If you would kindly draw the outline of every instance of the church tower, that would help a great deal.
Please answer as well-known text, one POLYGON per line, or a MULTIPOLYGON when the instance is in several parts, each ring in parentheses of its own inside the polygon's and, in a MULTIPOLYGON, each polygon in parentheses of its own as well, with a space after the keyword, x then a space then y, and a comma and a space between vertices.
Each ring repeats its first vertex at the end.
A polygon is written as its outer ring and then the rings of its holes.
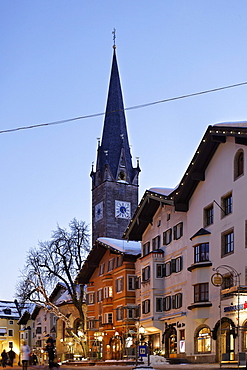
POLYGON ((138 162, 135 169, 132 165, 132 157, 130 151, 121 87, 116 55, 116 47, 114 44, 113 49, 113 57, 106 109, 101 143, 98 143, 96 169, 92 168, 91 176, 92 180, 92 244, 99 237, 107 237, 121 239, 124 232, 138 204, 138 179, 140 170, 138 162))

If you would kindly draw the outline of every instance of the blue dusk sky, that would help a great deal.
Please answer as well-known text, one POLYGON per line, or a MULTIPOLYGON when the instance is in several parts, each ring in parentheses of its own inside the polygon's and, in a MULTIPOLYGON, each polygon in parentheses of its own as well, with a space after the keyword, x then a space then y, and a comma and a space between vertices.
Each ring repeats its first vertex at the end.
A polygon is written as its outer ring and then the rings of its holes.
MULTIPOLYGON (((113 49, 112 30, 116 29, 117 56, 125 105, 126 108, 235 84, 247 82, 247 2, 239 0, 87 0, 0 0, 0 25, 1 29, 0 50, 0 131, 105 112, 113 49)), ((0 167, 1 171, 0 192, 1 225, 0 240, 1 256, 0 283, 0 298, 10 300, 14 298, 16 282, 25 262, 26 252, 40 241, 48 240, 56 226, 67 227, 73 217, 86 222, 91 228, 91 167, 96 158, 97 138, 102 136, 103 115, 67 123, 0 134, 0 167)), ((221 122, 247 120, 247 84, 238 87, 127 111, 126 116, 134 167, 136 163, 136 157, 140 157, 140 199, 146 189, 153 187, 175 187, 179 182, 208 126, 221 122)))

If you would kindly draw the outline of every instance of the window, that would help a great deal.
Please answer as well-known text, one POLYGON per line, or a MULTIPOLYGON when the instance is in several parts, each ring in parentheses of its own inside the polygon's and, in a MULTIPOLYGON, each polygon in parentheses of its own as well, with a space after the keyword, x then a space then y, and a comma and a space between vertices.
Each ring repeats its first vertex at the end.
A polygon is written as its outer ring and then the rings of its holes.
POLYGON ((222 211, 222 217, 223 217, 230 214, 231 212, 232 214, 232 208, 233 204, 232 193, 231 193, 226 196, 222 197, 221 201, 222 211))
POLYGON ((171 296, 165 296, 167 297, 163 298, 163 310, 165 311, 169 311, 171 308, 171 296))
POLYGON ((112 313, 105 313, 104 316, 104 323, 107 324, 112 324, 113 322, 113 317, 112 313))
POLYGON ((124 284, 124 280, 122 276, 121 278, 116 279, 116 292, 120 292, 123 291, 124 284))
POLYGON ((179 239, 183 236, 183 224, 181 221, 180 223, 175 226, 174 225, 173 232, 174 236, 174 240, 178 240, 179 239))
POLYGON ((163 245, 167 245, 171 243, 172 239, 172 230, 171 228, 167 230, 163 233, 163 245))
POLYGON ((146 301, 145 299, 142 303, 142 313, 145 314, 150 312, 150 301, 148 298, 146 301))
POLYGON ((36 330, 36 334, 41 334, 41 330, 42 328, 41 327, 37 327, 36 330))
POLYGON ((102 326, 102 316, 100 315, 98 316, 99 324, 99 328, 103 327, 102 326))
POLYGON ((137 277, 136 278, 136 283, 135 281, 136 285, 136 289, 140 289, 141 287, 141 277, 139 276, 137 277))
POLYGON ((230 254, 234 252, 234 233, 232 229, 222 234, 222 257, 224 257, 226 255, 230 254))
POLYGON ((238 150, 235 156, 234 161, 234 180, 236 180, 236 179, 244 174, 244 153, 242 149, 238 150))
POLYGON ((146 267, 142 269, 142 282, 146 282, 150 280, 150 266, 146 266, 146 267))
POLYGON ((112 286, 107 286, 109 287, 104 287, 104 298, 108 298, 112 297, 113 293, 112 286))
POLYGON ((183 267, 182 260, 182 256, 181 256, 175 259, 175 272, 179 272, 181 271, 183 267))
POLYGON ((201 353, 210 352, 211 350, 211 335, 210 330, 208 327, 204 327, 199 330, 196 336, 196 351, 197 353, 201 353))
POLYGON ((156 300, 156 312, 162 312, 163 310, 163 298, 161 298, 157 297, 156 300))
POLYGON ((194 263, 204 262, 205 261, 209 261, 209 243, 203 243, 194 247, 194 263))
POLYGON ((11 340, 9 343, 9 348, 12 349, 13 347, 13 342, 11 340))
POLYGON ((123 320, 123 308, 122 307, 118 307, 116 310, 116 320, 118 321, 123 320))
POLYGON ((143 246, 143 256, 144 256, 150 253, 150 242, 146 242, 143 246))
POLYGON ((100 265, 99 268, 99 275, 103 275, 104 274, 105 264, 104 263, 100 265))
POLYGON ((128 290, 135 290, 135 286, 136 276, 132 276, 128 275, 128 290))
POLYGON ((13 329, 9 329, 8 332, 8 336, 14 336, 14 332, 13 329))
POLYGON ((210 206, 204 209, 204 227, 208 226, 212 224, 213 224, 214 220, 214 210, 213 205, 210 205, 210 206))
POLYGON ((194 303, 199 302, 203 302, 208 301, 209 297, 209 284, 207 283, 202 283, 194 285, 194 303))
POLYGON ((103 290, 101 289, 100 288, 97 292, 97 302, 101 302, 103 299, 103 290))
POLYGON ((156 278, 162 278, 163 276, 163 264, 156 264, 156 278))
POLYGON ((228 289, 234 286, 234 280, 233 275, 229 273, 230 274, 227 274, 223 275, 223 284, 221 285, 221 289, 224 290, 224 289, 228 289))
POLYGON ((87 304, 94 304, 95 302, 95 294, 93 293, 89 293, 88 292, 87 297, 86 301, 87 299, 87 304))
POLYGON ((159 249, 160 247, 160 235, 158 235, 158 236, 152 239, 152 250, 154 251, 159 249))
POLYGON ((182 306, 182 293, 178 293, 172 296, 172 308, 174 309, 181 308, 182 306))
POLYGON ((13 320, 9 320, 9 324, 12 325, 14 324, 14 321, 13 320))
POLYGON ((166 263, 165 264, 164 266, 165 270, 165 277, 167 277, 171 275, 171 261, 170 261, 166 263))
POLYGON ((128 319, 132 319, 136 318, 136 312, 135 308, 127 308, 127 317, 128 319))
POLYGON ((88 328, 91 329, 96 329, 96 320, 94 319, 89 319, 88 324, 88 328))
POLYGON ((113 270, 114 268, 114 258, 113 258, 109 260, 108 263, 108 272, 113 270))
POLYGON ((116 267, 120 267, 121 266, 123 261, 123 257, 120 255, 121 256, 117 256, 116 259, 116 267))

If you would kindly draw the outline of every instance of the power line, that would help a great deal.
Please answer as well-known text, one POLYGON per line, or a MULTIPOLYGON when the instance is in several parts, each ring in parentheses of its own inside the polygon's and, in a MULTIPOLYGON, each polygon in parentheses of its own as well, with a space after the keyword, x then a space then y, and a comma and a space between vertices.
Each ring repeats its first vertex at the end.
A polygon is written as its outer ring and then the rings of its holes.
MULTIPOLYGON (((241 82, 243 83, 239 83, 222 87, 206 90, 199 92, 183 95, 166 99, 160 100, 153 102, 142 104, 130 107, 123 109, 125 111, 144 108, 150 106, 154 105, 168 102, 182 99, 205 94, 228 89, 245 85, 247 85, 247 82, 241 82)), ((56 121, 45 123, 36 124, 32 125, 19 127, 11 129, 1 130, 0 129, 0 134, 14 132, 18 131, 31 129, 35 128, 62 124, 79 120, 97 117, 116 112, 117 111, 113 111, 111 112, 99 113, 88 115, 75 117, 73 118, 56 121)))

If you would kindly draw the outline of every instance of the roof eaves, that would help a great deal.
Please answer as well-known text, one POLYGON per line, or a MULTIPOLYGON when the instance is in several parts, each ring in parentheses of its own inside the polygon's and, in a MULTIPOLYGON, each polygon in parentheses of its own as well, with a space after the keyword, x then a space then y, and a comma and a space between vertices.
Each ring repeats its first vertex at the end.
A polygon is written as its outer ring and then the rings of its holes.
POLYGON ((160 204, 174 205, 173 204, 173 200, 168 196, 163 195, 149 190, 146 190, 128 226, 123 235, 123 238, 131 240, 131 239, 130 235, 136 223, 144 222, 148 224, 147 225, 151 222, 154 215, 154 213, 149 213, 149 218, 144 220, 145 219, 141 217, 144 207, 149 200, 151 199, 158 202, 160 204))

